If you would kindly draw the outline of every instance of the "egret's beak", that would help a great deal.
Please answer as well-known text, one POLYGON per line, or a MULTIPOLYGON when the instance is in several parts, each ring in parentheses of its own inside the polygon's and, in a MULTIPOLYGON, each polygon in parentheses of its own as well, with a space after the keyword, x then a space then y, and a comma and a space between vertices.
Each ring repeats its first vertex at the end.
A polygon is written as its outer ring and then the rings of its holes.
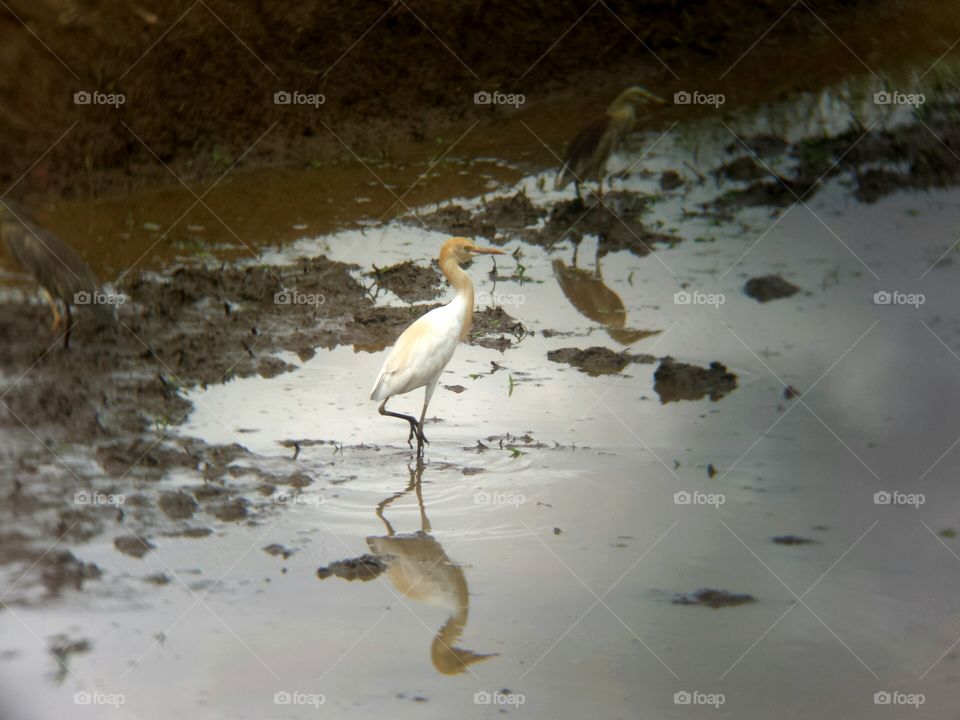
POLYGON ((478 247, 474 246, 470 251, 471 253, 478 254, 500 255, 507 254, 505 251, 499 249, 493 248, 478 247))

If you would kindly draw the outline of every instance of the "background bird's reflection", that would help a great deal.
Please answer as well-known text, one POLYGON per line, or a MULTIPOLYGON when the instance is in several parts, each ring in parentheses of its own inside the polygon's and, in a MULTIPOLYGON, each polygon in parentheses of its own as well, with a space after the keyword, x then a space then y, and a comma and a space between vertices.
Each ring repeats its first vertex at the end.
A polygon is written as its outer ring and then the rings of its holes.
POLYGON ((575 308, 585 317, 604 326, 612 339, 623 345, 629 345, 660 331, 628 329, 626 309, 620 296, 604 283, 600 263, 601 252, 598 246, 593 272, 577 267, 577 252, 574 253, 573 266, 568 266, 563 260, 555 259, 552 264, 554 274, 563 293, 575 308))

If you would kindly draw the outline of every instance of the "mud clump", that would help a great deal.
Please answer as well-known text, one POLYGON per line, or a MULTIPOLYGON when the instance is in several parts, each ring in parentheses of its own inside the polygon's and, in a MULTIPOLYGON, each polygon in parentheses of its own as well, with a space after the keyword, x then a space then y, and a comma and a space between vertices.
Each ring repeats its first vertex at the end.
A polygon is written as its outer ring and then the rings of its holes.
POLYGON ((289 548, 277 543, 273 543, 263 548, 264 552, 274 557, 281 557, 284 559, 288 559, 297 551, 289 548))
POLYGON ((461 206, 454 204, 450 204, 419 218, 433 231, 446 233, 453 236, 478 237, 485 237, 492 240, 496 232, 495 226, 461 206))
POLYGON ((78 591, 82 590, 85 581, 100 579, 102 572, 96 564, 84 562, 75 557, 70 551, 60 551, 42 555, 39 561, 42 567, 41 582, 51 597, 57 597, 64 587, 78 591))
POLYGON ((782 535, 780 536, 776 536, 772 538, 772 543, 783 545, 798 545, 817 544, 815 540, 808 538, 801 537, 793 535, 782 535))
POLYGON ((681 186, 684 184, 681 176, 675 171, 669 170, 663 172, 660 177, 659 182, 660 189, 664 191, 669 191, 681 186))
POLYGON ((385 268, 375 268, 365 276, 375 278, 378 287, 391 291, 403 300, 410 303, 433 300, 443 291, 443 280, 435 267, 417 265, 411 259, 385 268))
POLYGON ((777 299, 789 297, 799 292, 800 288, 777 275, 769 275, 749 279, 744 287, 744 293, 759 302, 764 303, 777 299))
POLYGON ((748 181, 758 179, 765 176, 769 173, 754 160, 753 156, 743 156, 721 166, 714 171, 714 175, 719 179, 727 179, 735 181, 748 181))
POLYGON ((677 362, 672 357, 664 357, 654 374, 654 388, 663 404, 673 401, 686 400, 699 400, 709 396, 711 401, 717 401, 737 387, 737 376, 727 371, 726 367, 718 362, 711 362, 709 368, 704 368, 694 365, 677 362))
POLYGON ((387 566, 381 558, 368 553, 356 558, 337 561, 317 570, 317 575, 320 580, 333 576, 339 577, 351 581, 355 580, 368 581, 376 578, 386 570, 387 566))
POLYGON ((803 198, 813 189, 811 185, 778 176, 775 180, 767 181, 757 181, 742 189, 734 190, 723 195, 717 200, 717 205, 724 208, 737 208, 762 206, 781 207, 787 207, 797 202, 798 198, 803 198))
POLYGON ((585 235, 594 235, 599 238, 601 250, 607 252, 625 250, 642 257, 650 253, 655 244, 675 244, 679 242, 679 238, 654 231, 643 224, 640 218, 649 204, 645 197, 633 193, 621 192, 611 192, 603 197, 602 201, 590 199, 586 201, 576 199, 559 203, 554 206, 544 227, 526 236, 528 241, 550 247, 567 238, 578 244, 585 235))
POLYGON ((212 513, 215 517, 223 522, 236 522, 243 519, 248 516, 249 512, 248 507, 249 501, 244 498, 234 498, 212 509, 212 513))
POLYGON ((486 307, 473 315, 473 324, 468 340, 469 344, 497 350, 502 353, 524 338, 528 333, 527 328, 500 307, 486 307))
POLYGON ((652 363, 657 359, 649 355, 636 355, 625 352, 618 352, 602 347, 594 346, 586 349, 572 348, 564 348, 550 351, 546 354, 549 361, 560 363, 566 363, 593 377, 604 375, 615 374, 624 370, 631 363, 652 363))
POLYGON ((199 505, 194 499, 185 493, 181 492, 169 492, 161 494, 158 504, 162 512, 169 518, 173 520, 185 520, 191 518, 199 505))
POLYGON ((115 548, 122 553, 141 560, 150 550, 155 549, 156 546, 144 539, 137 536, 124 536, 115 538, 114 543, 115 548))
MULTIPOLYGON (((484 205, 482 212, 478 216, 477 220, 486 225, 511 230, 520 230, 535 224, 546 214, 545 210, 533 204, 525 192, 519 191, 514 195, 507 198, 498 198, 484 205)), ((496 241, 492 236, 490 239, 496 241)))
POLYGON ((690 593, 676 596, 672 602, 678 605, 699 605, 716 609, 728 607, 733 607, 756 602, 756 598, 751 595, 731 593, 725 590, 720 590, 706 588, 690 593))

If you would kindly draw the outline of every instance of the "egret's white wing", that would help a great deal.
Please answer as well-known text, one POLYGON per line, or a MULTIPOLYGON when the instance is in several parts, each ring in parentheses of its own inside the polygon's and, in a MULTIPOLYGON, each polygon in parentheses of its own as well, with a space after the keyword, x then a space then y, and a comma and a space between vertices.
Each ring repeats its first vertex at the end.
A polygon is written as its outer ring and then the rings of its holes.
POLYGON ((429 312, 417 320, 402 333, 385 361, 371 394, 372 400, 381 400, 396 394, 402 394, 423 386, 437 378, 451 358, 459 340, 459 319, 454 309, 447 305, 429 312))

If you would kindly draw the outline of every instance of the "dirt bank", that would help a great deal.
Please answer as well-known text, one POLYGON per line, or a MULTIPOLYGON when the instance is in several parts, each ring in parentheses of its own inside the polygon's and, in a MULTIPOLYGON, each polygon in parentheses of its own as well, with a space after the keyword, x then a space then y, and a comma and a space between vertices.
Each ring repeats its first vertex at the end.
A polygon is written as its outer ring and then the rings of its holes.
MULTIPOLYGON (((160 163, 168 164, 182 177, 218 176, 237 161, 246 166, 292 162, 298 165, 353 158, 343 142, 364 158, 394 157, 410 150, 421 156, 450 143, 439 130, 465 120, 488 124, 512 108, 500 105, 474 105, 474 94, 482 90, 525 94, 527 108, 558 90, 599 86, 612 78, 645 77, 657 84, 675 85, 678 72, 693 65, 731 63, 764 34, 764 48, 785 37, 802 38, 822 30, 813 12, 841 31, 858 25, 853 0, 808 0, 809 12, 788 12, 790 0, 675 2, 540 3, 493 0, 455 5, 439 1, 307 4, 217 0, 126 3, 113 0, 15 0, 0 8, 0 43, 4 67, 17 70, 0 76, 0 181, 8 185, 27 172, 16 193, 73 194, 171 179, 160 163), (277 92, 303 93, 287 105, 273 102, 277 92), (75 104, 76 92, 92 93, 90 104, 75 104)), ((854 50, 869 54, 870 48, 846 35, 854 50)), ((896 3, 887 3, 872 16, 897 12, 896 3)))

